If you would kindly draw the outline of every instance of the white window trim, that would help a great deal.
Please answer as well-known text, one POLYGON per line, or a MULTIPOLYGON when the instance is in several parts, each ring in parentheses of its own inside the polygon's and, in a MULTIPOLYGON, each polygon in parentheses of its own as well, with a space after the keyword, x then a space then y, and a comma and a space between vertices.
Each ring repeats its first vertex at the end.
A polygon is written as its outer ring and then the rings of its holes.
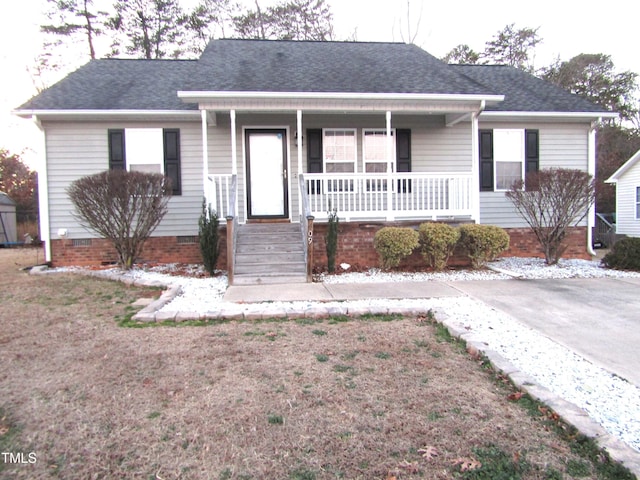
MULTIPOLYGON (((386 128, 362 128, 362 138, 363 152, 362 156, 363 162, 363 173, 366 174, 367 170, 366 168, 369 163, 373 164, 382 163, 386 164, 388 163, 387 159, 376 161, 367 160, 366 149, 366 134, 370 132, 377 132, 384 133, 386 138, 386 128)), ((397 172, 396 143, 396 129, 392 127, 391 131, 392 141, 392 157, 391 161, 392 165, 392 172, 397 172)))
POLYGON ((498 169, 497 167, 498 163, 507 163, 516 162, 513 160, 507 161, 503 161, 496 159, 496 132, 517 132, 521 134, 522 140, 520 143, 520 151, 521 175, 521 179, 525 180, 526 158, 526 134, 525 129, 493 129, 493 172, 494 192, 505 192, 510 190, 510 188, 498 188, 498 169))
POLYGON ((131 165, 159 165, 161 174, 165 175, 164 160, 164 140, 162 128, 126 128, 124 133, 125 137, 125 149, 126 167, 127 171, 131 171, 131 165), (141 140, 145 142, 144 144, 138 144, 141 140))
POLYGON ((358 156, 357 133, 357 128, 322 128, 323 142, 323 171, 327 174, 327 164, 336 163, 346 163, 353 162, 353 173, 357 173, 358 156), (327 160, 326 149, 327 149, 326 134, 328 132, 352 132, 354 140, 354 156, 352 160, 342 160, 338 161, 332 160, 327 160))
POLYGON ((636 220, 640 220, 640 186, 636 186, 635 193, 635 204, 634 202, 635 208, 635 218, 636 220))

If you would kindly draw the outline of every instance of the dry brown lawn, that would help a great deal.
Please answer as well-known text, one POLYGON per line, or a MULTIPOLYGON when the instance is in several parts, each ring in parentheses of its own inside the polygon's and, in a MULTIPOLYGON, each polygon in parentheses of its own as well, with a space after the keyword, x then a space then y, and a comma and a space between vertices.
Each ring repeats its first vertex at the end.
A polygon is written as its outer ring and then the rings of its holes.
POLYGON ((24 453, 24 463, 0 462, 0 478, 126 479, 429 479, 462 478, 462 469, 485 462, 485 468, 499 468, 488 460, 489 453, 521 468, 523 478, 574 478, 565 472, 588 469, 584 478, 596 478, 590 465, 572 453, 566 443, 550 430, 544 417, 534 418, 508 396, 513 390, 454 343, 441 340, 436 327, 422 318, 304 321, 236 322, 204 326, 124 328, 116 320, 130 312, 133 300, 155 293, 76 274, 30 275, 19 268, 36 263, 35 250, 0 250, 0 442, 3 451, 24 453))

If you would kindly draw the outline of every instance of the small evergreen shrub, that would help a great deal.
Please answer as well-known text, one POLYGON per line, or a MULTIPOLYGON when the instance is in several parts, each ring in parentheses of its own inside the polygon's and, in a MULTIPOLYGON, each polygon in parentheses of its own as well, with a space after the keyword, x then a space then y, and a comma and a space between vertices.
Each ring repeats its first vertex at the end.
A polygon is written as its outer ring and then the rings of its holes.
POLYGON ((336 209, 328 211, 328 225, 325 240, 328 265, 328 272, 332 274, 335 270, 335 266, 338 242, 338 232, 339 218, 336 209))
POLYGON ((460 232, 456 228, 444 223, 434 223, 430 222, 421 224, 418 230, 421 253, 427 264, 437 271, 440 271, 446 268, 447 262, 454 250, 460 237, 460 232))
POLYGON ((374 241, 374 247, 379 255, 383 268, 388 269, 393 267, 397 267, 402 259, 410 255, 419 244, 419 237, 418 232, 410 228, 392 227, 383 227, 375 234, 374 241))
POLYGON ((203 199, 202 206, 202 212, 199 221, 199 243, 205 269, 210 276, 214 276, 217 262, 220 254, 220 245, 219 222, 218 213, 208 205, 207 207, 205 199, 203 199))
POLYGON ((610 252, 603 257, 602 261, 603 265, 609 268, 624 270, 629 270, 640 271, 640 238, 634 238, 628 237, 620 240, 614 244, 610 252))
POLYGON ((473 268, 480 268, 486 265, 488 262, 496 259, 498 255, 508 249, 510 240, 509 236, 504 229, 492 225, 470 224, 466 224, 459 227, 460 235, 459 243, 471 261, 473 268))

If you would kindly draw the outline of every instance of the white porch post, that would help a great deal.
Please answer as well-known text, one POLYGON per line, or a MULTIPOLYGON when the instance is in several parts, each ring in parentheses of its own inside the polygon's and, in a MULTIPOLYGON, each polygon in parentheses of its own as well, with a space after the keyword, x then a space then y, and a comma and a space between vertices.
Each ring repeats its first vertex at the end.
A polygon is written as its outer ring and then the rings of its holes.
POLYGON ((394 219, 393 210, 393 190, 392 186, 393 180, 393 174, 392 170, 393 162, 393 143, 391 133, 391 111, 386 111, 386 145, 387 167, 387 220, 391 221, 394 219))
POLYGON ((231 154, 232 158, 231 171, 233 175, 237 175, 237 149, 236 126, 236 111, 231 109, 230 113, 231 125, 231 154))
POLYGON ((209 197, 208 162, 208 137, 207 112, 204 108, 201 112, 201 119, 202 141, 202 153, 203 157, 202 161, 203 185, 203 190, 205 201, 208 205, 211 199, 209 197))
MULTIPOLYGON (((297 110, 297 123, 296 127, 297 149, 297 154, 298 166, 297 171, 298 177, 303 171, 303 164, 302 157, 303 147, 302 124, 302 110, 297 110)), ((300 198, 298 202, 299 206, 300 221, 302 222, 306 220, 302 218, 303 211, 302 210, 302 202, 300 198)))
POLYGON ((480 111, 473 113, 471 118, 472 138, 472 166, 470 191, 470 195, 472 218, 476 223, 480 223, 480 175, 479 168, 480 162, 479 158, 480 154, 479 149, 479 135, 478 118, 482 109, 480 111))

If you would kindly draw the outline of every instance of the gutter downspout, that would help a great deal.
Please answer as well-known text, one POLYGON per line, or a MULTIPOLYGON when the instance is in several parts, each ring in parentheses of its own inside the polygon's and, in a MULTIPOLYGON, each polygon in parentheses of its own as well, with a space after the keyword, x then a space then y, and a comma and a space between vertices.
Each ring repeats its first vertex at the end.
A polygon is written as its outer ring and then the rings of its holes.
MULTIPOLYGON (((598 121, 591 122, 588 139, 588 167, 587 171, 594 179, 596 174, 596 125, 603 119, 599 118, 598 121)), ((595 258, 596 253, 593 249, 593 230, 595 223, 595 202, 590 207, 587 213, 587 253, 595 258)))
POLYGON ((393 175, 392 168, 393 162, 392 158, 393 152, 393 146, 391 134, 391 111, 386 111, 386 146, 387 168, 387 214, 386 212, 387 221, 391 221, 394 219, 393 210, 393 190, 392 186, 393 180, 392 181, 393 175))
POLYGON ((479 149, 479 125, 478 120, 480 115, 486 107, 486 103, 483 99, 477 112, 473 112, 471 117, 472 135, 472 179, 470 189, 470 197, 473 219, 478 225, 480 222, 480 185, 479 158, 480 154, 479 149))
POLYGON ((35 114, 33 118, 34 123, 41 133, 41 135, 38 141, 40 147, 35 151, 40 151, 40 158, 38 168, 38 193, 39 211, 40 233, 41 239, 44 243, 45 249, 45 262, 50 263, 52 259, 50 221, 49 198, 48 173, 46 151, 46 137, 43 125, 35 114))

